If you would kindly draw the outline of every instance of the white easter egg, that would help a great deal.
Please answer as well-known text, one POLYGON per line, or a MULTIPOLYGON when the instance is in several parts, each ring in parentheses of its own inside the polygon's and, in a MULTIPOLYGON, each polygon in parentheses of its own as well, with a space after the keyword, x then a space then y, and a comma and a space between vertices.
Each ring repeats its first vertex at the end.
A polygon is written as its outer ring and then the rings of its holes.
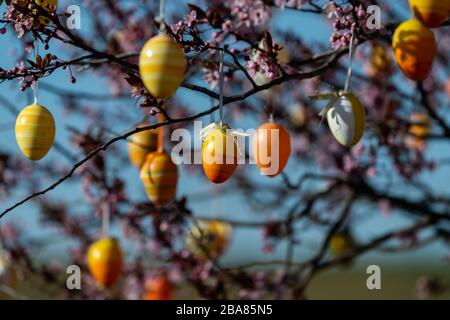
POLYGON ((340 144, 347 147, 353 146, 359 142, 364 134, 365 124, 365 111, 358 98, 353 93, 344 93, 339 99, 337 103, 327 112, 327 119, 329 127, 333 135, 340 144))

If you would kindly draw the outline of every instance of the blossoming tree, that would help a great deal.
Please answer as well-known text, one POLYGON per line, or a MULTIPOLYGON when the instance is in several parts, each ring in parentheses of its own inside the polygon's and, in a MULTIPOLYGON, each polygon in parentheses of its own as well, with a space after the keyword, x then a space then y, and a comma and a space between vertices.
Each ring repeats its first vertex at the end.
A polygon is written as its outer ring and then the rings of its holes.
MULTIPOLYGON (((432 30, 439 41, 433 70, 424 81, 409 81, 396 64, 391 46, 393 33, 409 11, 406 0, 393 6, 392 1, 262 0, 200 1, 176 5, 168 1, 163 20, 157 1, 84 0, 80 30, 72 30, 66 22, 73 18, 64 10, 71 3, 27 0, 4 0, 0 34, 21 48, 10 57, 17 65, 9 68, 2 62, 0 77, 3 87, 11 83, 22 99, 28 99, 33 91, 58 97, 60 111, 68 119, 66 125, 58 127, 51 154, 41 162, 31 162, 12 147, 1 148, 0 161, 1 212, 0 217, 2 288, 14 288, 21 279, 40 288, 49 296, 60 294, 76 298, 129 298, 168 299, 177 297, 230 298, 305 298, 310 281, 325 269, 348 263, 366 252, 380 248, 399 250, 418 247, 434 241, 448 241, 450 233, 448 228, 450 195, 434 178, 447 174, 445 152, 450 136, 447 107, 450 97, 450 69, 448 19, 432 30), (208 121, 223 110, 228 120, 235 127, 254 127, 272 117, 289 131, 292 150, 287 168, 276 178, 261 177, 251 165, 242 165, 226 183, 212 189, 200 165, 178 165, 180 183, 186 185, 169 204, 159 205, 135 194, 144 190, 128 159, 124 146, 140 134, 162 128, 166 131, 165 149, 169 151, 174 144, 168 139, 170 131, 180 128, 191 129, 195 120, 208 121), (162 30, 183 49, 188 66, 178 94, 164 101, 154 97, 144 86, 139 69, 139 53, 145 42, 162 30), (320 92, 338 92, 343 90, 350 69, 353 80, 346 89, 357 94, 365 113, 365 136, 353 147, 344 147, 335 140, 323 115, 318 115, 321 105, 309 98, 320 92), (111 275, 97 274, 85 260, 89 247, 99 236, 100 227, 110 228, 122 246, 123 259, 113 286, 111 275), (241 228, 261 232, 261 255, 267 258, 254 261, 238 258, 228 263, 220 258, 234 232, 241 228), (282 24, 287 15, 300 22, 305 17, 322 23, 331 40, 326 43, 314 40, 315 30, 307 27, 301 30, 286 30, 282 24), (200 202, 217 203, 219 197, 235 203, 243 210, 231 216, 214 217, 195 210, 200 202), (367 219, 383 215, 402 217, 404 224, 363 235, 358 230, 367 219), (65 241, 70 262, 44 264, 37 252, 51 243, 65 241), (76 264, 82 270, 82 290, 67 290, 65 267, 76 264), (370 28, 367 7, 376 4, 382 14, 382 28, 370 28), (38 210, 39 221, 24 224, 27 217, 18 213, 29 204, 38 210), (40 234, 29 235, 35 229, 52 230, 51 240, 40 234), (203 186, 201 194, 188 193, 191 184, 203 186), (55 79, 68 79, 72 89, 63 88, 55 79), (103 276, 103 286, 94 281, 103 276)), ((1 94, 0 101, 2 118, 16 117, 21 108, 9 95, 1 94)), ((431 286, 422 279, 422 292, 439 286, 431 286)), ((236 237, 235 242, 246 243, 245 237, 236 237)), ((103 243, 109 249, 115 244, 103 243)))

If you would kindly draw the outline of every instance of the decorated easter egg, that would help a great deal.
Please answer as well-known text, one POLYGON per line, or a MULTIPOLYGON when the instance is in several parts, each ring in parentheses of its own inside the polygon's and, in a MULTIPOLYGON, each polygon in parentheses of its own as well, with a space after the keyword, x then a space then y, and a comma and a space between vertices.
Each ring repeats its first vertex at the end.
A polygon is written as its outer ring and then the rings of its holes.
POLYGON ((189 252, 199 259, 215 259, 221 256, 227 247, 231 235, 232 229, 231 225, 225 222, 217 221, 198 220, 190 229, 186 237, 185 244, 189 252))
POLYGON ((351 252, 354 248, 355 244, 354 240, 349 234, 340 232, 342 233, 336 233, 331 236, 329 243, 329 247, 330 251, 333 255, 338 256, 344 255, 351 252))
POLYGON ((231 128, 225 124, 222 128, 216 128, 211 131, 204 141, 202 147, 202 162, 205 173, 208 179, 214 183, 222 183, 229 179, 237 168, 238 162, 238 150, 235 137, 225 132, 231 128))
POLYGON ((139 67, 141 78, 145 86, 154 97, 161 99, 165 99, 171 96, 181 84, 183 80, 186 67, 186 61, 182 47, 174 40, 169 36, 165 34, 159 34, 148 41, 144 46, 141 51, 139 59, 139 67))
MULTIPOLYGON (((283 46, 281 50, 277 52, 277 57, 276 55, 277 60, 282 64, 288 64, 290 59, 289 55, 288 50, 283 46)), ((269 79, 265 76, 263 72, 259 71, 257 71, 253 77, 253 79, 257 85, 261 86, 269 82, 269 79)), ((261 40, 258 46, 261 50, 268 51, 267 45, 265 39, 261 40)), ((279 86, 275 86, 268 90, 274 94, 279 87, 279 86)), ((255 49, 252 54, 255 55, 259 54, 258 50, 255 49)), ((277 45, 281 46, 280 44, 276 43, 277 45)))
POLYGON ((148 154, 157 150, 158 136, 156 130, 145 130, 137 133, 131 136, 128 143, 128 150, 129 158, 131 162, 136 168, 140 169, 145 161, 148 154))
POLYGON ((424 25, 430 28, 437 27, 441 25, 449 18, 450 12, 450 0, 409 0, 410 7, 415 17, 421 21, 424 25))
POLYGON ((343 93, 339 98, 338 102, 331 108, 327 111, 327 119, 329 127, 333 135, 340 144, 347 147, 353 146, 359 142, 364 134, 365 124, 365 110, 357 97, 351 93, 343 93))
POLYGON ((423 150, 425 146, 425 140, 430 133, 430 121, 427 115, 420 113, 413 113, 410 117, 410 125, 408 131, 410 135, 406 139, 406 144, 409 148, 417 150, 423 150))
POLYGON ((445 90, 449 100, 450 100, 450 77, 446 82, 445 86, 445 90))
POLYGON ((306 124, 308 120, 308 116, 309 116, 306 108, 304 105, 298 103, 292 104, 289 109, 289 119, 294 125, 298 127, 302 127, 306 124))
POLYGON ((372 51, 366 64, 365 65, 365 70, 368 76, 372 77, 376 77, 378 76, 382 77, 388 76, 392 73, 391 63, 391 59, 386 48, 382 45, 377 43, 373 46, 372 51))
POLYGON ((88 248, 87 261, 91 274, 98 284, 103 287, 108 287, 114 284, 122 273, 123 256, 122 251, 118 242, 115 238, 107 237, 99 240, 94 243, 88 248))
POLYGON ((52 114, 43 106, 36 104, 32 104, 23 109, 19 114, 16 120, 15 129, 16 140, 21 151, 29 160, 40 160, 48 153, 53 143, 55 135, 55 123, 52 114))
POLYGON ((141 169, 140 176, 149 199, 156 205, 165 205, 171 202, 175 198, 177 185, 178 175, 177 167, 173 162, 170 156, 166 153, 157 151, 149 154, 141 169))
POLYGON ((424 26, 417 20, 409 20, 404 22, 397 28, 393 37, 393 42, 392 44, 397 63, 407 77, 415 81, 423 80, 427 78, 431 71, 437 48, 434 34, 431 30, 424 26))
POLYGON ((166 273, 162 273, 149 279, 146 283, 146 292, 144 296, 144 300, 169 300, 173 299, 173 287, 171 282, 166 273))
POLYGON ((288 131, 281 125, 272 121, 260 126, 256 131, 253 141, 253 150, 257 167, 260 169, 262 175, 273 177, 282 172, 288 162, 291 150, 291 143, 288 131))

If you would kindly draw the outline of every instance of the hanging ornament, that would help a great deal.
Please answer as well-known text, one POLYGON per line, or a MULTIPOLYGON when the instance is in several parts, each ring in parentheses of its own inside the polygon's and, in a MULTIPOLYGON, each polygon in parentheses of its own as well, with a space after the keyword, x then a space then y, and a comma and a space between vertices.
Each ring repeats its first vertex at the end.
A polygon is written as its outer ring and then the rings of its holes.
POLYGON ((18 116, 16 121, 15 130, 16 140, 23 154, 29 159, 34 161, 42 159, 49 151, 53 143, 55 135, 55 122, 52 114, 43 106, 36 103, 28 106, 21 111, 18 116))
POLYGON ((239 152, 236 141, 236 135, 241 133, 231 129, 228 125, 219 123, 214 123, 202 129, 201 135, 204 139, 202 147, 202 162, 204 171, 207 177, 211 182, 220 184, 228 180, 233 174, 237 167, 238 163, 239 152))
POLYGON ((166 205, 172 201, 175 197, 176 193, 178 174, 177 166, 172 161, 171 156, 162 151, 158 151, 149 154, 141 169, 140 176, 149 199, 156 205, 166 205))
POLYGON ((327 93, 323 93, 309 97, 314 100, 330 100, 326 106, 319 114, 322 118, 327 117, 329 127, 333 135, 340 144, 344 146, 349 147, 356 145, 361 139, 363 137, 366 120, 364 108, 357 96, 349 91, 350 89, 352 74, 352 66, 357 44, 357 40, 354 34, 352 33, 350 41, 349 50, 350 61, 344 88, 343 91, 327 93))
MULTIPOLYGON (((145 188, 148 198, 156 205, 164 206, 170 203, 175 198, 178 178, 178 171, 177 167, 173 162, 170 156, 164 150, 164 129, 162 125, 158 129, 158 136, 157 151, 152 153, 148 154, 146 159, 141 169, 140 176, 145 188)), ((160 123, 164 123, 165 119, 164 114, 161 112, 159 116, 160 123)))
POLYGON ((409 0, 410 7, 415 17, 419 20, 426 26, 430 28, 438 27, 444 23, 449 18, 450 14, 450 0, 409 0))
POLYGON ((406 138, 405 142, 407 147, 411 149, 418 150, 424 150, 425 146, 426 139, 430 133, 430 120, 426 114, 418 113, 413 113, 410 117, 410 121, 411 123, 408 130, 409 134, 406 138))
POLYGON ((104 237, 91 245, 88 250, 87 261, 90 271, 93 277, 100 286, 107 288, 114 284, 122 273, 123 256, 122 251, 118 242, 116 239, 109 237, 104 237))
POLYGON ((445 90, 449 101, 450 99, 450 78, 448 78, 448 81, 447 79, 445 86, 445 90))
POLYGON ((220 121, 212 123, 201 130, 200 136, 203 141, 202 148, 202 162, 205 174, 210 181, 214 183, 222 183, 228 180, 237 168, 239 150, 237 144, 237 136, 242 135, 247 136, 244 133, 231 129, 229 125, 224 124, 223 97, 224 76, 223 67, 223 63, 224 55, 222 50, 218 52, 220 53, 219 73, 219 101, 220 121))
MULTIPOLYGON (((145 130, 137 133, 131 136, 128 143, 128 150, 129 158, 132 163, 136 168, 140 169, 144 163, 148 154, 157 150, 157 134, 155 130, 145 130)), ((143 127, 147 125, 144 124, 137 127, 143 127)))
POLYGON ((173 300, 173 288, 172 284, 170 280, 165 272, 162 273, 151 278, 147 281, 146 285, 146 292, 144 296, 144 300, 173 300))
POLYGON ((392 73, 391 58, 388 53, 385 47, 381 44, 375 43, 373 47, 370 55, 368 60, 365 65, 365 71, 369 77, 380 77, 385 78, 392 73))
POLYGON ((282 172, 288 162, 291 150, 291 140, 288 131, 281 125, 272 121, 269 121, 258 128, 253 139, 253 150, 255 157, 257 167, 260 169, 262 175, 266 175, 271 177, 275 177, 282 172))
POLYGON ((409 20, 402 23, 395 31, 392 44, 397 63, 407 77, 415 81, 423 80, 427 78, 431 71, 437 48, 434 34, 431 30, 424 26, 418 20, 409 20))
MULTIPOLYGON (((277 52, 276 58, 280 63, 284 64, 288 64, 290 59, 288 50, 283 46, 276 42, 270 45, 271 46, 275 45, 283 48, 277 52)), ((260 71, 257 71, 254 76, 253 79, 257 85, 261 86, 262 85, 267 84, 270 80, 266 77, 264 73, 260 71)), ((266 52, 270 52, 271 50, 265 38, 258 43, 258 48, 266 52)), ((277 85, 268 90, 272 93, 276 93, 277 89, 281 86, 277 85)), ((258 59, 256 55, 260 54, 259 50, 255 49, 252 53, 254 59, 258 59)))
POLYGON ((360 141, 363 136, 365 127, 365 111, 359 99, 352 93, 338 92, 340 93, 329 93, 312 96, 309 98, 319 100, 330 100, 326 108, 321 111, 319 115, 323 117, 327 117, 329 127, 333 135, 340 144, 344 146, 349 147, 356 145, 360 141))
POLYGON ((335 256, 341 256, 352 252, 355 247, 355 242, 352 236, 347 232, 339 232, 332 235, 329 242, 329 248, 331 253, 335 256))
POLYGON ((232 230, 232 226, 228 223, 217 221, 198 220, 190 229, 186 237, 185 242, 187 250, 198 259, 217 259, 223 254, 230 240, 232 230))

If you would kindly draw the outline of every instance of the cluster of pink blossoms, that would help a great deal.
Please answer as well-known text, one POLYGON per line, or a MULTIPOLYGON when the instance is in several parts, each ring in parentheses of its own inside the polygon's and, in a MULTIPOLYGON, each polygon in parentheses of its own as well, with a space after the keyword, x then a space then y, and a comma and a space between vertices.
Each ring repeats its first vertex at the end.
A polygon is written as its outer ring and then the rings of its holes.
POLYGON ((383 32, 383 29, 377 30, 368 29, 367 20, 371 17, 362 6, 354 7, 350 3, 339 7, 335 2, 331 2, 325 7, 325 11, 328 12, 328 18, 333 20, 333 25, 334 31, 331 36, 330 40, 332 47, 336 49, 342 46, 344 47, 349 45, 352 33, 361 34, 369 34, 375 32, 383 32))

